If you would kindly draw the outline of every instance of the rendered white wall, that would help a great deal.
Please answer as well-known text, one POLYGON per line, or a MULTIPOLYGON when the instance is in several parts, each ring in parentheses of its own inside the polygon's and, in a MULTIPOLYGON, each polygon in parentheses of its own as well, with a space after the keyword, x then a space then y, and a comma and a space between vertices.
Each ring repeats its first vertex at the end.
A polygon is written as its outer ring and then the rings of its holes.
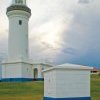
POLYGON ((7 14, 9 18, 9 32, 8 47, 8 58, 11 59, 27 58, 28 58, 28 24, 29 16, 25 15, 29 13, 27 13, 23 11, 12 11, 7 14), (23 21, 22 22, 22 25, 19 25, 19 20, 23 21))
POLYGON ((39 65, 38 68, 38 78, 43 78, 42 73, 42 65, 39 65))
POLYGON ((32 69, 33 65, 32 64, 22 63, 22 68, 21 69, 22 73, 22 77, 25 78, 33 78, 33 70, 32 69))
POLYGON ((89 70, 87 69, 81 69, 81 67, 77 69, 71 68, 72 69, 68 68, 68 69, 64 67, 65 68, 60 68, 60 66, 57 70, 57 68, 48 69, 43 71, 44 73, 44 97, 59 98, 68 98, 83 97, 90 97, 90 68, 89 70))
POLYGON ((56 73, 53 69, 53 71, 49 71, 44 73, 44 97, 56 97, 56 73))
POLYGON ((2 67, 0 63, 0 81, 2 77, 2 67))
POLYGON ((17 64, 4 64, 2 67, 2 78, 16 78, 21 77, 21 64, 19 63, 17 64))
POLYGON ((12 64, 4 64, 2 67, 2 78, 33 78, 32 69, 32 65, 31 64, 23 63, 14 63, 16 64, 10 63, 12 64))
POLYGON ((90 97, 90 72, 85 70, 81 71, 83 70, 57 70, 56 73, 56 95, 58 98, 65 97, 63 98, 68 97, 70 98, 71 97, 90 97))

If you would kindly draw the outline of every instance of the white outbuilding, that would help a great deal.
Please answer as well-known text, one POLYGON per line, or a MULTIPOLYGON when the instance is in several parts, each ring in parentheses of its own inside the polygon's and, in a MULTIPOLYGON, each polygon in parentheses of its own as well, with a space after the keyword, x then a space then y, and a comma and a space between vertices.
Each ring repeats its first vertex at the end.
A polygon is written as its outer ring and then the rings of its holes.
POLYGON ((82 65, 66 64, 62 64, 64 65, 60 65, 56 67, 49 68, 43 71, 44 75, 44 100, 91 100, 90 91, 90 72, 92 68, 93 67, 82 66, 82 65))

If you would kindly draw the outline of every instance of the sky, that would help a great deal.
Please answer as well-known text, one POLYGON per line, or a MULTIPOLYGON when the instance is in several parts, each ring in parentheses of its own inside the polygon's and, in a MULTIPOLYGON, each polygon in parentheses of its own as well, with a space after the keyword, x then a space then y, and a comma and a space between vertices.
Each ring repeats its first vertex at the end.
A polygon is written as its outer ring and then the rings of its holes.
MULTIPOLYGON (((69 63, 85 65, 100 68, 100 60, 99 62, 100 56, 100 9, 100 0, 27 0, 28 5, 31 9, 32 11, 32 15, 29 22, 29 49, 30 59, 36 60, 34 59, 46 60, 54 64, 58 64, 69 63)), ((11 0, 0 0, 0 60, 1 60, 7 57, 7 53, 8 33, 8 19, 6 15, 6 8, 11 4, 11 0)))

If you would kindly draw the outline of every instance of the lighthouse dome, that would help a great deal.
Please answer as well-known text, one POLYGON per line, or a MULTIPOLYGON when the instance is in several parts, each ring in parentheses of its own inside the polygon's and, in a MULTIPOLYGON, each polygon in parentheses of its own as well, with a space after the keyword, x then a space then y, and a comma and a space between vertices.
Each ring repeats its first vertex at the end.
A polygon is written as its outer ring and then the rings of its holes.
POLYGON ((27 8, 26 1, 27 0, 12 0, 12 4, 7 8, 7 13, 11 11, 18 10, 27 12, 31 14, 31 10, 28 6, 27 8))

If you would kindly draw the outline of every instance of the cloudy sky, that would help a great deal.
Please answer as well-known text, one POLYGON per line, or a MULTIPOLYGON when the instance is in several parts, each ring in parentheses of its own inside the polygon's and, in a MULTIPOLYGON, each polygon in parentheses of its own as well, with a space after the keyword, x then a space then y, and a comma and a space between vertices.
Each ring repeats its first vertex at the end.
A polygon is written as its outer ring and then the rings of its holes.
MULTIPOLYGON (((48 60, 53 63, 59 64, 66 63, 70 63, 86 65, 91 66, 95 66, 99 68, 100 68, 100 18, 100 0, 50 0, 27 0, 28 4, 28 5, 32 10, 32 15, 30 19, 29 26, 29 38, 30 58, 33 59, 39 59, 48 60)), ((7 53, 7 48, 8 28, 8 20, 6 16, 6 8, 11 4, 11 0, 0 0, 0 57, 1 59, 6 57, 7 53)))

